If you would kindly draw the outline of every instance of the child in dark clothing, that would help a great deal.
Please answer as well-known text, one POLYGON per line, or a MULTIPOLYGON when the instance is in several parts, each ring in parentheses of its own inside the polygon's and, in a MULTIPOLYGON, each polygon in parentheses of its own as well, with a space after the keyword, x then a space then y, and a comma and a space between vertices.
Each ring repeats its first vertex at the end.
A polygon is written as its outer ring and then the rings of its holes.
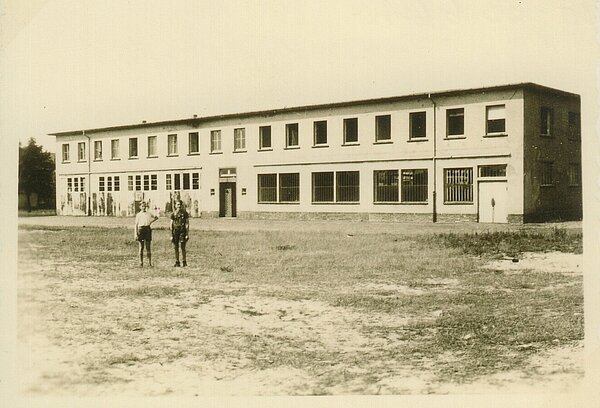
POLYGON ((181 246, 182 264, 183 267, 187 266, 186 257, 186 244, 189 238, 189 215, 184 208, 181 200, 177 200, 175 203, 175 209, 171 216, 171 223, 170 228, 172 236, 171 240, 174 246, 175 252, 175 257, 176 261, 174 265, 176 267, 180 267, 179 250, 181 246))

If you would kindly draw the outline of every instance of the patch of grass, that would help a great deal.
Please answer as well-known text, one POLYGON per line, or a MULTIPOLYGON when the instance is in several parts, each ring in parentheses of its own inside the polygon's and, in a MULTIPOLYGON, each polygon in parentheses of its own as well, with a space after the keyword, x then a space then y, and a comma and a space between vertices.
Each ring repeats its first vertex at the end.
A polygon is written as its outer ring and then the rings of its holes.
POLYGON ((118 297, 132 298, 143 297, 148 297, 159 298, 177 296, 181 291, 181 289, 168 286, 140 286, 142 287, 121 288, 105 291, 86 291, 80 292, 86 296, 95 299, 108 299, 118 297))
POLYGON ((449 233, 439 234, 435 237, 429 236, 424 239, 427 241, 438 240, 446 247, 459 249, 464 253, 469 255, 499 257, 507 256, 512 257, 524 252, 541 252, 556 251, 582 254, 582 233, 568 233, 565 229, 554 228, 549 232, 525 231, 499 231, 479 233, 469 233, 465 234, 449 233))

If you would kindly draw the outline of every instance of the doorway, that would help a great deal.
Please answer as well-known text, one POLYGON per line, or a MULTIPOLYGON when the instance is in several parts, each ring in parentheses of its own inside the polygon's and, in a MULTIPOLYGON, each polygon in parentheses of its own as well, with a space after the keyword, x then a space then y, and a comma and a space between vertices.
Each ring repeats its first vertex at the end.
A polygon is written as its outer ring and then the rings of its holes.
POLYGON ((488 223, 508 223, 507 212, 507 200, 508 196, 507 189, 508 183, 505 181, 480 181, 479 185, 478 204, 479 222, 488 223))
POLYGON ((236 217, 236 182, 220 182, 220 210, 219 217, 236 217))

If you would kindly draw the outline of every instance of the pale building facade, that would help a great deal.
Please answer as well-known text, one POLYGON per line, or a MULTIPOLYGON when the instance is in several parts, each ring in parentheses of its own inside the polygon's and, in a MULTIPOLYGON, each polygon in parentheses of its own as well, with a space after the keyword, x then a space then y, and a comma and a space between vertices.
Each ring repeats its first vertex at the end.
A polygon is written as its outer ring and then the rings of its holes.
POLYGON ((581 218, 581 156, 580 99, 577 95, 529 83, 476 89, 461 90, 215 116, 55 133, 57 148, 57 213, 68 215, 132 216, 142 200, 149 202, 150 209, 160 213, 171 212, 173 197, 181 197, 192 216, 256 218, 267 219, 306 219, 319 218, 368 220, 518 222, 581 218))

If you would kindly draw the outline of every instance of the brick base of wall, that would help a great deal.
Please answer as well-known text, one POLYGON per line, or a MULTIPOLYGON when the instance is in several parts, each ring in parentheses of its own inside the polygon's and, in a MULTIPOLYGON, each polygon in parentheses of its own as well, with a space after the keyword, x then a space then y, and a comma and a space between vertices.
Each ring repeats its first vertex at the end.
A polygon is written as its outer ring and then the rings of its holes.
POLYGON ((521 214, 508 214, 507 219, 509 224, 523 224, 524 220, 523 215, 521 214))
POLYGON ((445 223, 462 222, 477 222, 477 214, 437 214, 437 222, 445 223))
POLYGON ((524 215, 524 222, 528 223, 547 222, 575 221, 582 221, 582 212, 579 208, 575 210, 567 210, 545 211, 529 214, 524 215))

